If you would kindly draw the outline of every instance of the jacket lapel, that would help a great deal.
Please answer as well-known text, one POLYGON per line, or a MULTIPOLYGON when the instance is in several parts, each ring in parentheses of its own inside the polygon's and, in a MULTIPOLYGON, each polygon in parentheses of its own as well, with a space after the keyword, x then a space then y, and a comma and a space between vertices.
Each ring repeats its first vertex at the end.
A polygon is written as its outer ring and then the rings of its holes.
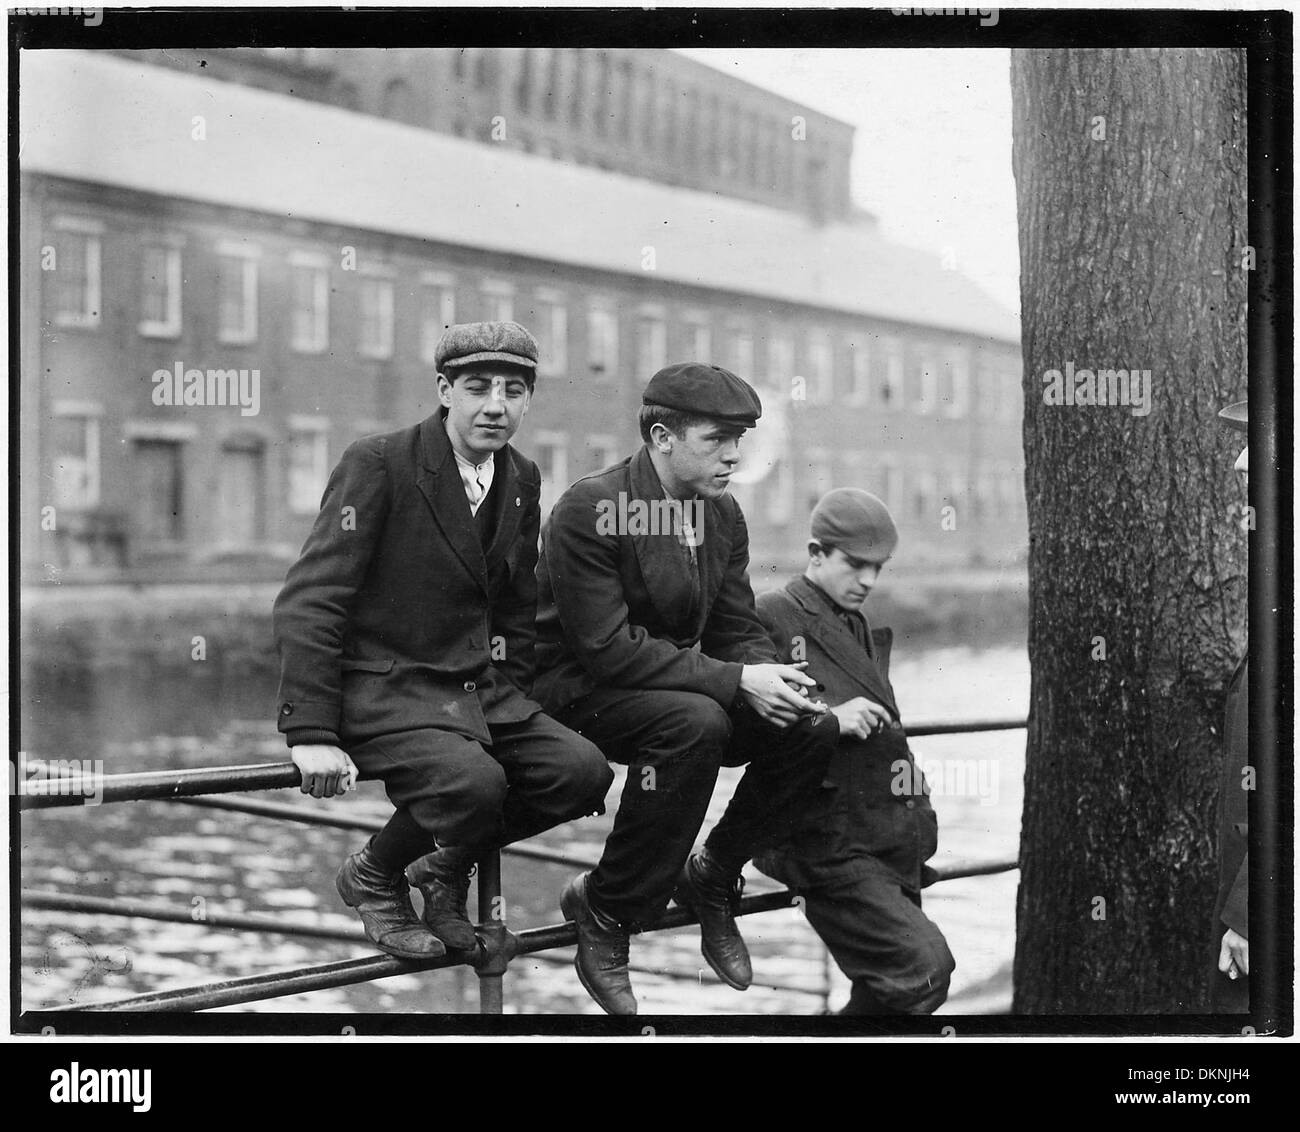
POLYGON ((485 594, 487 590, 486 562, 453 452, 440 415, 435 413, 420 425, 420 440, 422 467, 417 477, 417 485, 429 506, 434 520, 448 543, 485 594))
MULTIPOLYGON (((673 532, 649 534, 648 507, 645 520, 635 525, 635 533, 629 533, 651 601, 666 624, 681 626, 695 623, 699 610, 691 610, 691 582, 681 546, 673 532)), ((648 504, 664 498, 664 489, 647 451, 644 445, 629 463, 629 514, 638 501, 648 504)))
POLYGON ((497 510, 497 520, 486 556, 488 572, 506 555, 518 536, 524 511, 523 485, 519 478, 511 448, 507 445, 495 454, 492 492, 500 491, 497 510))
POLYGON ((832 608, 829 602, 806 578, 801 576, 790 583, 788 589, 791 595, 813 618, 809 628, 810 634, 826 654, 829 660, 838 667, 871 698, 885 706, 898 718, 898 708, 879 668, 832 608))

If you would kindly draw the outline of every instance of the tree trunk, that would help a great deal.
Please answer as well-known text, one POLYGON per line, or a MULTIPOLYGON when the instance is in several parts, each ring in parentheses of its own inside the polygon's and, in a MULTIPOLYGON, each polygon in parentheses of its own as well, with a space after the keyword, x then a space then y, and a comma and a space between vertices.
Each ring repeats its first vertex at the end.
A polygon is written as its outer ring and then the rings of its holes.
POLYGON ((1028 50, 1012 52, 1013 146, 1021 252, 1026 478, 1029 532, 1031 694, 1017 918, 1014 1011, 1039 1013, 1155 1013, 1207 1010, 1224 693, 1244 645, 1246 602, 1245 496, 1231 469, 1245 439, 1215 420, 1218 408, 1246 396, 1245 54, 1229 50, 1028 50), (1111 369, 1150 374, 1150 412, 1142 413, 1142 378, 1125 385, 1107 376, 1097 388, 1099 404, 1069 403, 1087 373, 1111 369))

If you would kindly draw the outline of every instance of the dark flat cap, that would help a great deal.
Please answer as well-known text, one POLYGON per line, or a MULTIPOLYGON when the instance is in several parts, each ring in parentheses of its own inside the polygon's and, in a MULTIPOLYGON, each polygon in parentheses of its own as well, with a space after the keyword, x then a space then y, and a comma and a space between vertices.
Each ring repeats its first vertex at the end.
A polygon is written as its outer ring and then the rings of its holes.
POLYGON ((447 366, 462 366, 480 362, 500 362, 532 369, 537 368, 538 344, 526 328, 513 321, 500 321, 451 325, 441 336, 435 350, 435 363, 439 372, 447 366))
POLYGON ((1219 419, 1235 430, 1248 433, 1248 426, 1247 401, 1243 400, 1229 405, 1218 413, 1219 419))
POLYGON ((672 364, 660 370, 653 376, 643 392, 642 403, 648 405, 656 405, 688 413, 752 427, 761 415, 762 407, 758 394, 746 381, 719 366, 695 362, 672 364))
POLYGON ((827 546, 837 547, 853 557, 880 562, 891 556, 898 543, 898 533, 887 506, 879 498, 861 489, 839 488, 826 493, 816 505, 811 516, 810 531, 812 539, 827 546))

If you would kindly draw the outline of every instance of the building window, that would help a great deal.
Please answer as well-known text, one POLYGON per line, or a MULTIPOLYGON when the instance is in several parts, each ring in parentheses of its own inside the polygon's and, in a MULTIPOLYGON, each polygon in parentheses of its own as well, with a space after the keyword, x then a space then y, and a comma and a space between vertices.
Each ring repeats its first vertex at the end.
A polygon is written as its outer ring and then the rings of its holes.
POLYGON ((100 413, 99 407, 63 406, 55 403, 51 434, 53 458, 53 502, 56 509, 85 510, 97 507, 100 501, 100 413))
POLYGON ((903 505, 904 491, 903 475, 899 466, 891 457, 881 458, 878 485, 879 496, 893 514, 901 514, 903 505))
POLYGON ((247 344, 256 340, 258 331, 258 253, 241 245, 228 245, 218 248, 219 325, 218 336, 220 341, 227 344, 247 344))
POLYGON ((959 525, 964 516, 964 511, 967 501, 966 495, 967 491, 966 478, 961 472, 951 472, 948 476, 945 503, 954 508, 957 515, 959 525))
POLYGON ((235 546, 250 546, 263 540, 265 536, 264 484, 265 444, 260 437, 247 433, 226 438, 220 450, 217 543, 235 546))
POLYGON ((183 444, 177 440, 160 437, 139 437, 133 440, 133 471, 130 496, 136 501, 136 533, 142 542, 176 542, 184 538, 183 489, 183 444))
POLYGON ((927 415, 934 412, 937 401, 937 367, 932 353, 926 349, 919 349, 915 357, 916 393, 913 405, 915 412, 921 415, 927 415))
POLYGON ((876 354, 876 362, 878 401, 881 406, 891 409, 902 408, 904 403, 903 387, 904 381, 904 367, 902 346, 898 338, 887 338, 882 340, 876 354))
POLYGON ((539 505, 542 518, 546 517, 560 496, 568 488, 567 451, 567 433, 543 430, 536 433, 530 452, 538 466, 541 478, 539 505))
POLYGON ((550 374, 563 373, 568 369, 567 348, 568 342, 567 309, 562 296, 558 292, 539 291, 536 298, 529 328, 537 339, 539 351, 538 372, 550 374))
POLYGON ((585 473, 597 472, 616 464, 622 457, 620 447, 614 437, 606 434, 588 435, 586 442, 586 462, 585 473))
POLYGON ((768 383, 784 393, 792 388, 792 379, 795 375, 795 347, 792 335, 786 332, 773 334, 769 342, 768 357, 768 383))
POLYGON ((833 397, 833 352, 829 336, 825 331, 815 330, 808 335, 808 362, 807 401, 814 404, 827 404, 833 397))
POLYGON ((667 326, 662 313, 648 311, 644 311, 638 316, 637 333, 637 377, 642 380, 647 380, 667 364, 667 326))
POLYGON ((290 417, 288 484, 290 510, 299 514, 315 514, 320 506, 329 472, 328 455, 328 423, 320 419, 290 417))
POLYGON ((711 362, 712 348, 712 338, 710 325, 706 317, 702 315, 688 316, 686 323, 686 350, 690 360, 705 363, 711 362))
POLYGON ((364 357, 379 360, 391 358, 393 350, 394 311, 394 287, 391 279, 379 276, 363 276, 360 280, 359 301, 360 327, 359 331, 358 352, 364 357))
POLYGON ((952 350, 945 355, 938 377, 939 402, 945 415, 954 418, 963 417, 967 411, 969 392, 969 372, 965 355, 961 350, 952 350))
POLYGON ((49 272, 54 291, 54 319, 59 326, 93 328, 101 324, 101 226, 98 222, 61 217, 54 222, 55 234, 50 241, 54 251, 53 270, 49 272))
POLYGON ((612 377, 616 371, 618 341, 616 316, 610 308, 594 304, 588 311, 588 367, 593 374, 602 377, 612 377))
POLYGON ((848 403, 853 406, 865 406, 871 401, 872 368, 872 354, 869 343, 865 336, 849 342, 847 346, 850 355, 848 403))
POLYGON ((973 505, 974 517, 977 521, 986 522, 994 518, 996 514, 995 505, 995 488, 987 472, 980 472, 976 477, 974 482, 973 505))
POLYGON ((436 348, 443 334, 455 322, 456 314, 455 287, 453 277, 445 273, 433 272, 424 272, 421 276, 420 308, 421 342, 421 359, 431 365, 436 365, 436 348))
POLYGON ((728 344, 727 365, 733 372, 747 381, 751 382, 755 379, 754 370, 754 339, 752 333, 744 328, 733 328, 728 335, 728 344))
POLYGON ((935 508, 937 489, 937 477, 933 472, 927 471, 917 472, 914 496, 914 518, 924 522, 938 518, 935 508))
POLYGON ((139 328, 140 334, 152 337, 177 337, 181 329, 181 302, 182 272, 181 251, 180 247, 163 244, 145 244, 141 254, 141 317, 139 328))
POLYGON ((325 259, 291 254, 290 261, 292 301, 291 320, 291 345, 294 350, 303 353, 322 353, 328 345, 329 274, 328 263, 325 259))
POLYGON ((482 291, 486 321, 512 321, 514 317, 514 287, 507 282, 496 280, 486 280, 482 286, 482 291))

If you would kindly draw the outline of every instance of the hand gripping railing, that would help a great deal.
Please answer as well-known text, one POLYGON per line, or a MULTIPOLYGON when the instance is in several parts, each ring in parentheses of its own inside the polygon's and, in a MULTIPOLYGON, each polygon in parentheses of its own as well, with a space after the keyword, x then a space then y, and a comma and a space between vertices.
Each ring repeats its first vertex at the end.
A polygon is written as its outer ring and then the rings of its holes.
MULTIPOLYGON (((415 963, 384 955, 236 978, 195 987, 142 994, 104 1003, 54 1007, 41 1011, 197 1011, 354 984, 410 972, 470 965, 479 977, 480 1013, 498 1014, 503 1012, 503 976, 512 960, 523 953, 565 963, 545 952, 577 944, 576 928, 569 922, 511 933, 501 914, 501 854, 583 868, 593 867, 594 861, 520 843, 484 855, 478 865, 478 950, 415 963)), ((20 780, 20 810, 122 801, 165 800, 340 829, 377 831, 384 821, 257 799, 219 797, 234 792, 298 787, 301 776, 292 762, 94 776, 65 774, 20 780)), ((366 937, 354 923, 345 928, 292 923, 273 917, 208 911, 196 922, 191 910, 158 902, 100 898, 30 890, 22 893, 23 907, 98 915, 110 915, 362 943, 366 937)), ((1025 721, 1001 720, 908 726, 908 737, 1021 729, 1025 721)), ((935 870, 935 881, 1001 873, 1019 867, 1015 860, 950 865, 935 870)), ((796 897, 788 889, 742 898, 739 916, 792 907, 796 897)), ((690 912, 674 908, 662 917, 652 930, 672 929, 699 922, 690 912)), ((772 989, 821 995, 822 991, 787 983, 766 983, 772 989)), ((696 975, 634 967, 633 972, 694 980, 696 975)))

